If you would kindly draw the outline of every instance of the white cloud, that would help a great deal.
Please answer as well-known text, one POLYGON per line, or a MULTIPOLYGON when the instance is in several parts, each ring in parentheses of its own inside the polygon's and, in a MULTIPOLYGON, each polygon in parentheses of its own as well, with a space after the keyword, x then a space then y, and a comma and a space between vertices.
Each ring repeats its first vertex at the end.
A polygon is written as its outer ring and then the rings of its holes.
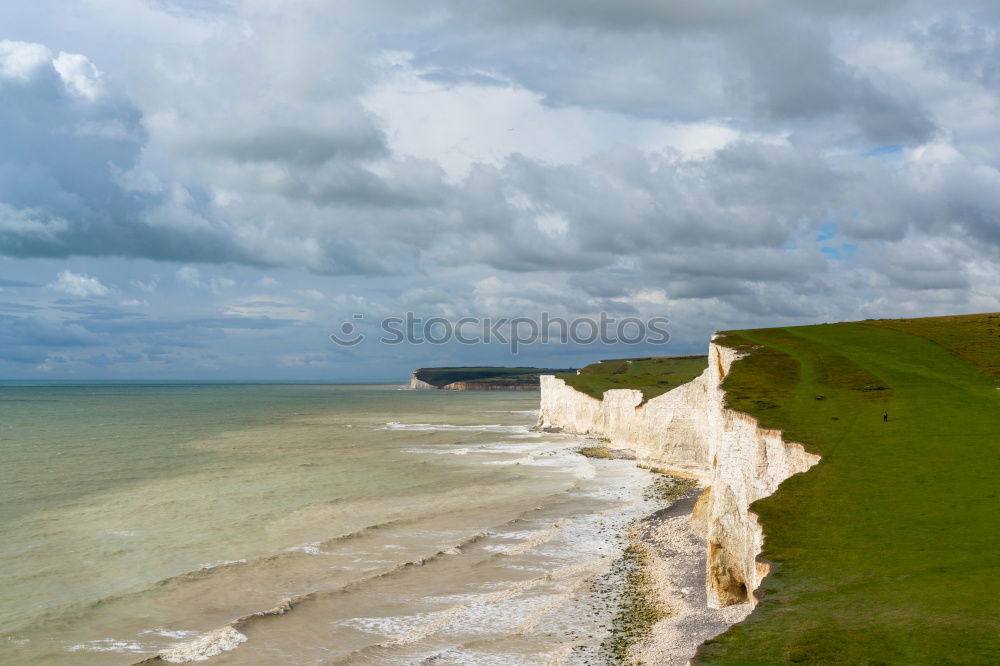
POLYGON ((314 317, 315 313, 311 310, 281 298, 251 296, 234 303, 224 310, 224 315, 248 318, 265 318, 304 321, 311 321, 314 317))
POLYGON ((95 100, 101 92, 102 87, 101 78, 101 73, 87 57, 83 55, 61 52, 53 61, 53 66, 69 90, 79 96, 91 101, 95 100))
POLYGON ((741 138, 757 138, 778 142, 781 136, 765 137, 757 133, 745 133, 718 121, 668 122, 583 106, 550 106, 543 95, 503 79, 489 80, 490 72, 469 72, 488 82, 442 84, 424 77, 430 74, 413 67, 405 54, 387 61, 389 75, 364 98, 366 106, 379 116, 387 127, 390 146, 396 152, 434 161, 442 166, 454 182, 466 176, 473 165, 480 163, 499 165, 510 155, 518 154, 550 163, 572 164, 620 145, 640 145, 651 151, 672 151, 689 158, 709 154, 741 138))
POLYGON ((51 51, 43 45, 33 43, 10 41, 0 41, 0 77, 11 78, 26 81, 34 76, 37 70, 51 62, 52 56, 51 51))
POLYGON ((59 273, 57 281, 48 284, 48 288, 74 296, 83 298, 108 295, 109 289, 96 278, 83 274, 79 274, 68 270, 64 270, 59 273))
POLYGON ((47 216, 43 211, 32 209, 17 209, 0 201, 0 231, 7 232, 13 232, 20 235, 47 238, 52 238, 69 227, 68 221, 60 217, 47 216))
POLYGON ((176 271, 176 277, 178 281, 193 286, 200 286, 201 282, 201 274, 198 268, 190 266, 184 266, 176 271))

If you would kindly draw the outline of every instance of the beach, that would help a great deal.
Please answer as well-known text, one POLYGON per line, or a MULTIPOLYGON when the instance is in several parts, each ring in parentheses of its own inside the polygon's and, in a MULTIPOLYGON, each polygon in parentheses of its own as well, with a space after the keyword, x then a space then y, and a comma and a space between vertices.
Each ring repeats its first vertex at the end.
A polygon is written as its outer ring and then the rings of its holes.
POLYGON ((636 661, 647 664, 683 665, 688 663, 703 642, 721 633, 747 616, 753 608, 749 603, 738 604, 718 609, 709 608, 705 586, 706 570, 706 540, 692 527, 691 514, 696 500, 702 489, 697 486, 672 504, 640 520, 637 541, 649 550, 652 561, 650 566, 655 584, 655 592, 668 610, 667 616, 655 624, 649 637, 635 646, 633 653, 636 661))
MULTIPOLYGON (((79 664, 188 663, 445 664, 608 663, 625 575, 618 564, 636 530, 658 548, 654 570, 659 577, 673 576, 666 500, 648 490, 661 476, 635 466, 634 461, 587 458, 576 452, 589 441, 577 436, 535 431, 537 393, 415 392, 394 386, 160 385, 132 387, 100 386, 4 386, 0 398, 4 417, 3 443, 13 464, 3 519, 8 538, 1 549, 4 594, 0 656, 6 663, 79 664)), ((672 618, 686 617, 684 601, 666 588, 672 618)), ((693 547, 677 551, 694 567, 700 559, 693 547)))

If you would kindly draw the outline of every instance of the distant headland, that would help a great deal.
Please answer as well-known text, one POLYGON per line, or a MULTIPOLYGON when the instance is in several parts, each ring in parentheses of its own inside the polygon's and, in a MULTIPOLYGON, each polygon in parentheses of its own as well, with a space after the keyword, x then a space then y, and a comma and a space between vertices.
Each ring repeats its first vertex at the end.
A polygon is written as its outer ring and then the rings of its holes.
POLYGON ((541 374, 557 374, 576 373, 576 369, 568 368, 562 369, 527 367, 446 367, 417 369, 412 374, 408 388, 422 390, 539 390, 541 374))

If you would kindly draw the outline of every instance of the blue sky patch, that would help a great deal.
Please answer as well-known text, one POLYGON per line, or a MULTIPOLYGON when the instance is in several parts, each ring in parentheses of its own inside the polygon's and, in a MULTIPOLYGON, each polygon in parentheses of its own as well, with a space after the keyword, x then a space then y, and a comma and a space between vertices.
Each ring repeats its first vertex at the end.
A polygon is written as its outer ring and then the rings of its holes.
POLYGON ((839 227, 837 223, 832 220, 821 225, 815 239, 817 242, 821 242, 833 239, 839 234, 839 227))
POLYGON ((903 148, 903 144, 890 144, 888 145, 878 146, 861 154, 865 157, 876 157, 899 154, 903 148))
POLYGON ((829 258, 835 261, 845 261, 855 256, 857 248, 855 244, 849 244, 845 243, 837 247, 824 247, 820 249, 822 253, 829 258))

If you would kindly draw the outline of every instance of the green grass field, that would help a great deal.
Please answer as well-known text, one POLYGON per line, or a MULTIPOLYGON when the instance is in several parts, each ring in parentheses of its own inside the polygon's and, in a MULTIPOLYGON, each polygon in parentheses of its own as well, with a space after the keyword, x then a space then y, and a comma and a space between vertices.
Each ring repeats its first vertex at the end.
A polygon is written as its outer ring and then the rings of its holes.
POLYGON ((651 357, 631 359, 605 360, 582 368, 579 374, 562 374, 558 376, 575 389, 598 399, 602 398, 605 391, 612 389, 634 389, 641 390, 646 401, 693 379, 702 373, 707 366, 707 356, 680 356, 676 357, 651 357))
POLYGON ((767 536, 762 557, 773 565, 758 594, 763 601, 746 621, 704 645, 699 657, 702 664, 1000 664, 1000 313, 910 320, 892 320, 727 332, 717 341, 751 354, 734 365, 724 384, 731 407, 756 415, 764 426, 784 429, 786 439, 798 441, 824 458, 812 471, 788 479, 775 494, 754 504, 767 536))

